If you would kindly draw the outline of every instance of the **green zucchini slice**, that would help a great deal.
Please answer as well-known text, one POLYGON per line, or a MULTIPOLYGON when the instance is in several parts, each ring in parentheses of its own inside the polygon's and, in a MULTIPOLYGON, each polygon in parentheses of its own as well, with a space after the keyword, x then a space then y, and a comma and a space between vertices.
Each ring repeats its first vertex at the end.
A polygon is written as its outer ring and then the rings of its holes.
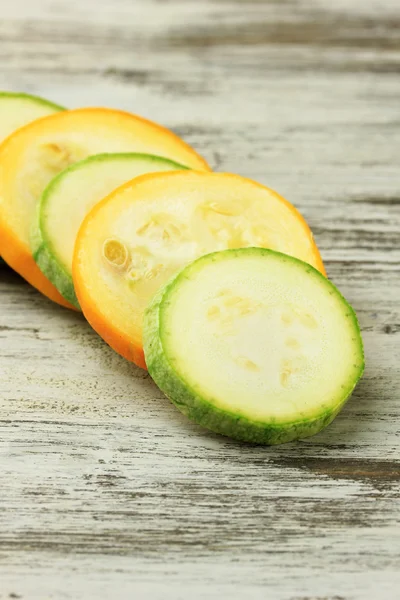
POLYGON ((52 180, 43 193, 38 209, 37 219, 32 233, 31 244, 34 259, 43 273, 53 284, 65 299, 79 309, 79 304, 75 294, 72 276, 72 263, 75 241, 81 224, 85 217, 95 205, 122 184, 138 176, 153 172, 186 170, 186 167, 168 159, 148 154, 131 153, 95 155, 72 165, 52 180))
POLYGON ((308 264, 284 254, 261 248, 249 248, 218 252, 204 256, 185 268, 157 293, 146 311, 144 321, 144 348, 147 367, 155 382, 181 411, 199 424, 215 432, 240 440, 264 444, 278 444, 314 435, 330 423, 343 406, 362 374, 364 366, 362 338, 355 313, 333 284, 308 264))
MULTIPOLYGON (((65 109, 42 98, 24 93, 8 92, 0 92, 0 144, 12 133, 16 130, 32 121, 65 109)), ((0 263, 4 262, 0 256, 0 263)))
POLYGON ((0 92, 0 143, 16 130, 33 121, 60 111, 65 110, 64 108, 40 97, 23 93, 7 92, 0 92))

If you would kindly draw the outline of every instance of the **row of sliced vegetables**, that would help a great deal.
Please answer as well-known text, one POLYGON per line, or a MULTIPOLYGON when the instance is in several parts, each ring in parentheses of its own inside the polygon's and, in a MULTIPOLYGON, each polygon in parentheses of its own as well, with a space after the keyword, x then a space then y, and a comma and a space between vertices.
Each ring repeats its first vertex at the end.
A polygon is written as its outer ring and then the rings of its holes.
POLYGON ((37 97, 24 94, 2 93, 0 101, 0 256, 42 294, 64 307, 82 311, 88 322, 114 350, 140 367, 148 369, 156 384, 185 415, 211 430, 241 440, 266 444, 281 443, 313 435, 329 424, 343 406, 364 371, 364 356, 360 329, 354 311, 328 278, 311 230, 297 209, 273 190, 236 174, 213 173, 205 160, 184 141, 166 128, 130 113, 106 108, 87 108, 68 110, 37 97))

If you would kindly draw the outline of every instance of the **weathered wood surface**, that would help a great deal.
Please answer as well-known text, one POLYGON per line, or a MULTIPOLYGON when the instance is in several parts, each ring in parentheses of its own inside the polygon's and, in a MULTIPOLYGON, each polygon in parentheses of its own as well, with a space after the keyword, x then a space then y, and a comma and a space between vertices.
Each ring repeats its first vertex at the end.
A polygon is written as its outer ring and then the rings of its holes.
POLYGON ((79 316, 52 305, 6 268, 0 269, 0 598, 21 598, 25 600, 261 598, 289 600, 395 599, 400 598, 400 7, 398 0, 158 0, 34 0, 2 0, 0 27, 0 88, 30 91, 71 106, 104 104, 131 110, 160 121, 185 136, 219 170, 236 171, 270 185, 294 202, 311 222, 330 275, 358 311, 365 340, 367 363, 366 375, 344 411, 324 433, 299 443, 269 449, 242 445, 208 433, 188 422, 162 397, 148 377, 109 350, 79 316))

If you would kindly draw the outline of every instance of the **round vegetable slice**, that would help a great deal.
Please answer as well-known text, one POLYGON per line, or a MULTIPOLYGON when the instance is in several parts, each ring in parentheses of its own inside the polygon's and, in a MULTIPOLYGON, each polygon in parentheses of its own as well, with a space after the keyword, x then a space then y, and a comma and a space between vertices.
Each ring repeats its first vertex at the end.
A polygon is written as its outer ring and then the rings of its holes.
POLYGON ((24 93, 8 92, 0 92, 0 143, 16 130, 37 119, 65 110, 64 108, 58 105, 40 97, 24 93))
POLYGON ((0 144, 12 133, 19 128, 39 118, 64 110, 62 107, 39 97, 23 93, 5 92, 0 92, 0 144))
POLYGON ((101 200, 122 184, 136 177, 150 172, 186 170, 186 167, 167 159, 153 155, 134 153, 108 154, 96 155, 75 164, 65 170, 52 181, 43 193, 40 202, 37 225, 31 240, 33 256, 41 270, 66 300, 79 309, 79 305, 74 289, 72 277, 72 264, 74 245, 81 223, 88 212, 101 200))
POLYGON ((259 246, 270 247, 304 259, 323 271, 321 259, 307 224, 295 208, 273 191, 252 181, 236 175, 187 171, 183 172, 144 175, 121 187, 97 205, 86 218, 79 232, 74 252, 73 271, 75 290, 84 314, 95 330, 118 352, 141 367, 145 367, 142 343, 142 325, 143 313, 151 297, 167 279, 187 264, 200 256, 213 251, 246 246, 259 246))
POLYGON ((37 202, 48 183, 60 172, 77 161, 102 152, 143 152, 161 155, 193 168, 208 169, 207 164, 193 149, 167 129, 129 113, 103 108, 87 108, 62 112, 37 120, 14 133, 0 146, 0 252, 11 266, 36 288, 53 300, 61 304, 70 306, 39 269, 31 255, 30 240, 30 231, 35 218, 37 202))
POLYGON ((184 269, 156 294, 146 312, 144 320, 144 337, 147 366, 155 382, 183 413, 208 429, 240 440, 264 444, 277 444, 314 435, 330 423, 343 406, 362 374, 364 366, 362 339, 355 313, 333 284, 308 264, 283 254, 260 248, 249 248, 215 253, 202 257, 184 269))

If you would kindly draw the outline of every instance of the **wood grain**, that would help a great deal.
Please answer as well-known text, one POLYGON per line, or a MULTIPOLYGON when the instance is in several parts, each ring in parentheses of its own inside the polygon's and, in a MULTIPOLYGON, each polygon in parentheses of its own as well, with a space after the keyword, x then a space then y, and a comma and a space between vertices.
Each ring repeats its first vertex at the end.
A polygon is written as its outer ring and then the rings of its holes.
POLYGON ((238 172, 271 186, 295 203, 311 223, 331 277, 358 312, 365 342, 367 362, 366 375, 343 412, 325 432, 301 442, 271 449, 242 445, 209 433, 188 422, 161 395, 146 374, 119 358, 98 338, 81 317, 51 304, 5 267, 0 267, 0 598, 67 599, 267 598, 273 600, 397 600, 400 587, 400 107, 400 8, 397 0, 266 0, 74 1, 15 0, 0 7, 0 87, 38 93, 69 106, 104 104, 137 112, 173 128, 205 155, 217 170, 238 172))

